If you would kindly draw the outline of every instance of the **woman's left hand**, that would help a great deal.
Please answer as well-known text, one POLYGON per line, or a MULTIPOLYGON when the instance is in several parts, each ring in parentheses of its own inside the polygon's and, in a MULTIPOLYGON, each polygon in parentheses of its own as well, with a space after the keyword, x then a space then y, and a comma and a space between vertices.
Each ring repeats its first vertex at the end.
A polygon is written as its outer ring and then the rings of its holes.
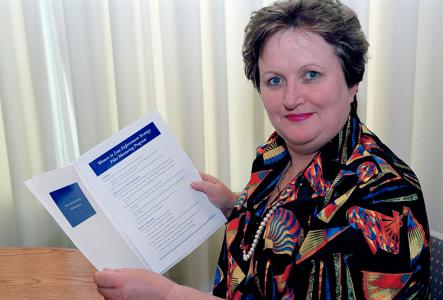
POLYGON ((104 269, 106 270, 96 272, 94 278, 99 293, 106 299, 114 300, 121 299, 133 300, 140 299, 168 299, 168 295, 173 291, 174 287, 178 285, 165 277, 159 274, 142 269, 114 269, 116 270, 104 269))
POLYGON ((230 215, 235 204, 236 203, 237 197, 222 181, 215 177, 210 175, 203 172, 199 172, 203 180, 199 181, 191 182, 191 187, 195 190, 200 191, 206 194, 213 205, 214 205, 220 209, 227 218, 230 215))

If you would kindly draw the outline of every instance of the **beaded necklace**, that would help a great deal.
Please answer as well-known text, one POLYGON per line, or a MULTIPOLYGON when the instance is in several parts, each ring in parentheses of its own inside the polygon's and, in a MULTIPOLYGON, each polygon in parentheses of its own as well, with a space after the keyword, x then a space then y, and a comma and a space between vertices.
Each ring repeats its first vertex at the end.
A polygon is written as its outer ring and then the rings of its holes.
MULTIPOLYGON (((270 218, 280 205, 283 204, 283 200, 279 201, 264 209, 269 209, 265 216, 261 222, 255 234, 254 239, 251 246, 247 252, 243 248, 243 261, 247 262, 251 258, 254 253, 256 247, 266 225, 270 218)), ((275 187, 277 191, 274 200, 280 197, 281 194, 287 184, 283 184, 283 187, 280 191, 280 186, 285 180, 287 173, 291 166, 291 163, 288 163, 281 175, 275 187)), ((272 197, 267 203, 272 203, 272 197)))

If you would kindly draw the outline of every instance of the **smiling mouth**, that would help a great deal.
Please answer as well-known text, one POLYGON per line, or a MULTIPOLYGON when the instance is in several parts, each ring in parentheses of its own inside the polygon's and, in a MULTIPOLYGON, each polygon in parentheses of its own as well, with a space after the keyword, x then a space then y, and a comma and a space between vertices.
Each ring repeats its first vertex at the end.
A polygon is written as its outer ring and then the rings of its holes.
POLYGON ((302 113, 298 114, 290 114, 285 117, 290 121, 294 122, 298 122, 306 120, 310 118, 313 114, 314 113, 302 113))

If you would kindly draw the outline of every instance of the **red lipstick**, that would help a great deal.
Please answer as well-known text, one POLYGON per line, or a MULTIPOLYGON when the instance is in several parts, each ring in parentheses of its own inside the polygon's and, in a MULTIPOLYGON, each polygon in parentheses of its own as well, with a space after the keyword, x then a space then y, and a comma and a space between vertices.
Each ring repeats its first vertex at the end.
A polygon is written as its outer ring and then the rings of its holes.
POLYGON ((290 121, 294 122, 298 122, 303 121, 309 118, 314 114, 312 113, 301 113, 299 114, 290 114, 286 115, 286 118, 290 121))

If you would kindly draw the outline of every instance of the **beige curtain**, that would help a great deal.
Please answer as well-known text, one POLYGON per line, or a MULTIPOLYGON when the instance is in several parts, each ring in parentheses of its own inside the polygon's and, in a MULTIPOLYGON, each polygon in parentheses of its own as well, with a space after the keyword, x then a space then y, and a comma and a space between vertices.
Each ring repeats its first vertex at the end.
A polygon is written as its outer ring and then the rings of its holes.
MULTIPOLYGON (((247 181, 256 146, 262 143, 272 131, 257 95, 244 77, 241 55, 243 29, 252 11, 272 1, 246 0, 64 0, 0 0, 0 246, 72 246, 52 219, 25 188, 23 182, 32 175, 66 164, 114 132, 148 111, 157 110, 162 115, 197 168, 218 176, 235 190, 240 190, 247 181)), ((359 108, 362 119, 397 153, 415 169, 422 183, 433 231, 443 233, 443 222, 438 216, 443 210, 443 177, 440 171, 443 167, 441 123, 443 88, 440 78, 443 68, 443 19, 443 2, 439 0, 349 0, 345 2, 356 10, 371 44, 368 71, 359 93, 359 108)), ((221 231, 167 274, 176 281, 209 291, 214 265, 218 255, 222 233, 221 231)))

